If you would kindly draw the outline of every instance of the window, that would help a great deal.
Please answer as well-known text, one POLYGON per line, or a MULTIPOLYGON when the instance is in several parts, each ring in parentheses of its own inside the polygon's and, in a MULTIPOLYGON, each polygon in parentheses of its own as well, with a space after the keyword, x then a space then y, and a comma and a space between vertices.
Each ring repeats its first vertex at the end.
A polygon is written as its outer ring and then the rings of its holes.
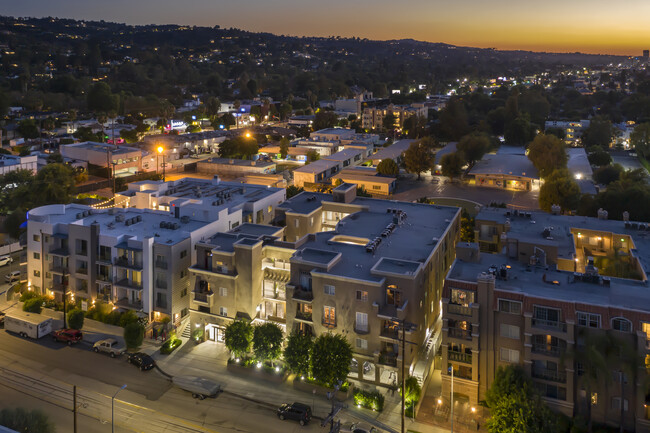
POLYGON ((520 339, 520 329, 518 326, 506 324, 501 324, 500 327, 500 333, 501 337, 503 337, 513 339, 520 339))
POLYGON ((612 319, 612 328, 615 330, 622 332, 631 332, 632 330, 632 325, 630 321, 624 318, 616 318, 612 319))
POLYGON ((36 242, 40 242, 40 235, 35 235, 37 234, 33 235, 33 240, 36 242))
POLYGON ((188 271, 186 270, 182 270, 180 273, 180 277, 181 279, 186 277, 188 275, 188 271))
MULTIPOLYGON (((620 410, 621 408, 621 398, 619 397, 613 397, 611 401, 611 409, 614 410, 620 410)), ((624 398, 623 403, 623 409, 624 411, 628 411, 628 400, 624 398)))
POLYGON ((226 317, 227 317, 227 308, 225 307, 220 307, 219 310, 219 315, 226 317))
POLYGON ((612 381, 615 383, 621 383, 622 380, 624 384, 628 384, 628 379, 626 375, 621 371, 612 371, 612 381))
POLYGON ((186 257, 187 255, 187 250, 182 250, 180 253, 180 258, 182 259, 186 257))
POLYGON ((156 293, 156 307, 161 308, 166 308, 167 306, 167 302, 166 295, 163 293, 156 293))
POLYGON ((368 328, 368 317, 367 313, 357 312, 356 311, 356 316, 355 329, 359 331, 367 332, 368 328))
POLYGON ((220 287, 219 290, 219 295, 222 297, 226 297, 227 295, 227 288, 223 287, 220 287))
POLYGON ((40 271, 38 270, 34 270, 33 274, 34 274, 35 277, 40 277, 40 271))
POLYGON ((358 301, 367 302, 368 298, 368 291, 358 290, 356 292, 356 298, 358 301))
POLYGON ((327 295, 335 295, 335 286, 331 285, 324 285, 324 293, 327 295))
POLYGON ((578 326, 582 326, 594 328, 600 328, 601 321, 601 317, 599 314, 595 314, 583 312, 576 312, 578 326))
POLYGON ((381 185, 373 185, 372 189, 375 190, 381 190, 381 185))
POLYGON ((519 361, 519 351, 505 348, 500 348, 500 361, 512 363, 518 363, 519 361))
POLYGON ((188 290, 189 289, 185 288, 181 290, 180 295, 181 298, 186 296, 188 294, 188 290))
POLYGON ((293 221, 295 221, 295 227, 298 228, 299 226, 299 221, 297 218, 293 221))
POLYGON ((273 209, 271 205, 269 205, 267 209, 267 211, 269 214, 272 213, 272 209, 273 209))
POLYGON ((33 258, 36 260, 40 260, 40 253, 36 252, 33 253, 33 258))
POLYGON ((389 286, 389 287, 386 291, 386 304, 391 305, 393 305, 399 307, 402 305, 401 300, 401 292, 400 292, 396 290, 396 286, 389 286))
POLYGON ((543 307, 534 306, 534 310, 533 315, 534 318, 539 320, 551 322, 559 322, 560 315, 560 311, 556 309, 543 307))
POLYGON ((326 306, 324 307, 323 320, 323 324, 331 326, 336 326, 336 320, 335 307, 326 306))
POLYGON ((366 339, 358 338, 356 340, 356 346, 358 349, 367 350, 368 344, 368 343, 366 339))
POLYGON ((187 308, 185 308, 181 310, 181 317, 184 317, 188 315, 189 313, 189 309, 187 308))
POLYGON ((515 301, 503 299, 499 299, 499 311, 501 312, 520 315, 521 311, 522 303, 518 301, 515 301))

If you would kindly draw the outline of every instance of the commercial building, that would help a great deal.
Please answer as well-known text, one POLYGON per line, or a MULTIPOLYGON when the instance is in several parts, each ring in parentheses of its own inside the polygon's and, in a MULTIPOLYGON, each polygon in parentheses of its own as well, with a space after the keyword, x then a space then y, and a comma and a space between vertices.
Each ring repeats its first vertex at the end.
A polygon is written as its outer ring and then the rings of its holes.
POLYGON ((19 156, 3 154, 0 154, 0 175, 4 175, 10 172, 18 170, 30 170, 34 174, 36 174, 38 169, 38 156, 19 156))
POLYGON ((138 148, 123 146, 119 146, 112 144, 92 142, 84 142, 75 144, 61 145, 59 149, 62 156, 73 160, 85 161, 90 164, 102 167, 108 167, 113 170, 114 175, 118 177, 131 175, 143 170, 142 163, 142 159, 149 153, 138 148))
POLYGON ((484 156, 481 160, 476 162, 468 174, 474 176, 476 186, 494 187, 494 188, 518 190, 530 190, 539 188, 540 184, 539 175, 537 170, 527 156, 522 154, 501 154, 495 155, 489 154, 484 156))
POLYGON ((452 263, 459 234, 460 209, 456 208, 356 197, 356 185, 342 184, 330 194, 304 192, 284 202, 278 209, 278 219, 283 222, 283 228, 245 224, 225 233, 216 234, 197 244, 197 263, 191 269, 193 293, 191 311, 192 328, 204 329, 207 337, 219 341, 225 326, 236 317, 273 321, 283 326, 287 333, 297 331, 319 335, 326 332, 344 335, 353 347, 357 370, 350 373, 351 377, 391 387, 400 381, 399 367, 403 357, 408 373, 424 379, 428 373, 432 357, 427 358, 440 334, 440 298, 445 272, 452 263), (405 334, 408 342, 406 353, 402 353, 397 328, 402 318, 416 325, 405 334))
POLYGON ((222 176, 241 176, 249 174, 271 174, 275 173, 276 167, 276 163, 270 161, 233 159, 223 158, 211 158, 197 162, 197 171, 201 173, 214 174, 222 176))
POLYGON ((364 129, 380 131, 384 129, 383 123, 384 117, 392 113, 396 121, 394 127, 401 130, 406 119, 413 116, 417 116, 428 119, 428 107, 422 103, 414 103, 410 105, 398 105, 390 104, 384 107, 364 107, 362 117, 362 126, 364 129))
POLYGON ((569 416, 584 415, 589 405, 593 421, 616 425, 621 423, 621 405, 623 409, 623 424, 627 431, 650 432, 650 417, 646 387, 650 357, 650 300, 647 277, 650 264, 650 241, 647 224, 607 220, 605 211, 600 211, 600 218, 555 215, 538 212, 528 213, 497 209, 483 209, 476 217, 476 244, 458 244, 456 259, 446 278, 442 302, 443 321, 442 344, 442 396, 448 399, 452 382, 447 367, 453 367, 455 398, 476 406, 492 383, 498 366, 520 364, 531 377, 536 387, 550 407, 569 416), (604 364, 599 371, 590 371, 580 358, 597 339, 605 342, 604 364), (588 384, 588 375, 599 377, 595 383, 588 384))

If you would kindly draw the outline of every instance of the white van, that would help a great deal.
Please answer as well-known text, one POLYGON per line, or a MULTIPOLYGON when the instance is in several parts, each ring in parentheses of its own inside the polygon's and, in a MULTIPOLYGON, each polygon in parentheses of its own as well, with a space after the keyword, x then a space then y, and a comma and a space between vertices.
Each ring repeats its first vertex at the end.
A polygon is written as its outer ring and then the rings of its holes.
POLYGON ((6 255, 4 256, 0 256, 0 267, 5 266, 13 262, 13 258, 10 256, 6 255))
POLYGON ((5 280, 7 283, 11 283, 15 281, 19 281, 20 280, 21 272, 17 270, 11 272, 5 276, 5 280))
POLYGON ((52 318, 47 317, 34 313, 29 313, 18 310, 6 314, 4 322, 5 330, 16 333, 25 338, 28 337, 36 339, 40 338, 51 333, 52 329, 52 318))

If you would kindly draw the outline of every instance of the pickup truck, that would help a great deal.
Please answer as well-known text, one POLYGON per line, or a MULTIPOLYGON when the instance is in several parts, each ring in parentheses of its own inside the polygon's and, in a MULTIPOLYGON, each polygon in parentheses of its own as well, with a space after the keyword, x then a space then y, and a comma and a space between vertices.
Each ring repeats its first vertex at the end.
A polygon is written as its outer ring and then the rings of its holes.
POLYGON ((99 352, 103 352, 107 353, 112 357, 120 356, 125 352, 125 348, 118 346, 118 341, 112 338, 108 338, 110 339, 106 339, 98 341, 93 345, 93 350, 98 353, 99 352))
POLYGON ((52 332, 53 340, 59 342, 65 342, 69 345, 76 343, 82 340, 82 332, 78 330, 72 329, 60 329, 52 332))

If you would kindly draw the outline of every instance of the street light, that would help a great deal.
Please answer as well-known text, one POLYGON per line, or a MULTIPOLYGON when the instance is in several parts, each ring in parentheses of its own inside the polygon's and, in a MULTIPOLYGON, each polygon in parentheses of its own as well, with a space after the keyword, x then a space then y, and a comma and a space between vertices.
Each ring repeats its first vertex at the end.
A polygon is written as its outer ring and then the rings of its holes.
POLYGON ((163 154, 164 148, 161 146, 160 145, 157 149, 159 155, 162 155, 163 165, 162 163, 163 171, 163 182, 165 182, 165 157, 164 152, 163 154))
POLYGON ((123 384, 120 389, 118 389, 116 393, 113 396, 111 402, 111 417, 112 421, 111 422, 112 428, 112 432, 114 433, 114 401, 116 397, 119 392, 127 387, 127 384, 123 384))

